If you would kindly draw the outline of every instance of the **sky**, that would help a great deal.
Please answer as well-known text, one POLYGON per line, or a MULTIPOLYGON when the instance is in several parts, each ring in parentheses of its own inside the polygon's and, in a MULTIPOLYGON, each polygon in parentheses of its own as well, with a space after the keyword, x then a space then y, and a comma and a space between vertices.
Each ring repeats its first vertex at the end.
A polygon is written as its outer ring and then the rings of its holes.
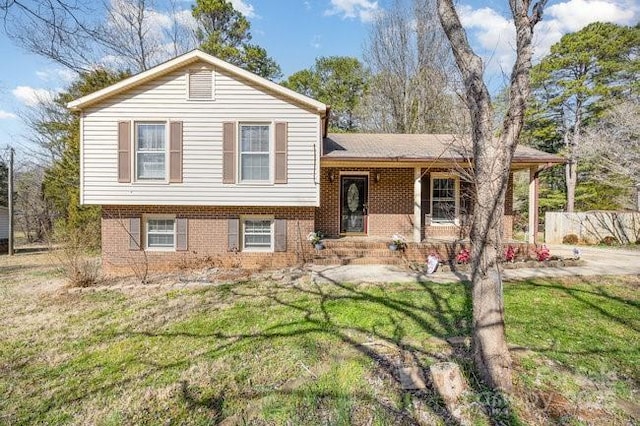
MULTIPOLYGON (((346 55, 362 58, 362 52, 372 20, 390 6, 391 0, 231 0, 235 7, 249 18, 254 42, 262 46, 280 65, 285 78, 296 71, 312 66, 316 58, 322 56, 346 55)), ((74 73, 48 60, 25 51, 15 45, 4 34, 0 32, 0 57, 4 59, 0 64, 0 150, 7 145, 14 145, 18 149, 25 146, 28 131, 21 119, 27 109, 42 98, 63 89, 74 79, 74 73)), ((472 46, 484 58, 486 70, 485 79, 494 90, 502 86, 514 60, 514 31, 506 0, 458 0, 457 7, 472 46)), ((550 46, 559 40, 563 34, 576 31, 596 20, 634 26, 640 19, 640 2, 636 0, 550 0, 545 9, 543 21, 536 26, 535 57, 539 58, 548 53, 550 46)), ((177 5, 187 11, 191 6, 191 0, 180 0, 177 5)))

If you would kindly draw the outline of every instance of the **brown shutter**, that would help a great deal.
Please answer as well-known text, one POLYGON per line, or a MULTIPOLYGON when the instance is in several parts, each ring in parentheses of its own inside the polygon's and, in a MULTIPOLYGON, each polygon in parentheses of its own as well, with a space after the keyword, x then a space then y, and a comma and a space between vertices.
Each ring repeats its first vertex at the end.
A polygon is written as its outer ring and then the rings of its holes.
POLYGON ((232 122, 225 122, 223 125, 223 183, 228 184, 235 183, 236 167, 235 155, 236 139, 235 132, 236 134, 236 125, 232 122))
POLYGON ((128 121, 122 121, 118 123, 118 182, 125 183, 131 182, 131 159, 130 155, 131 147, 131 123, 128 121))
POLYGON ((287 166, 287 156, 288 134, 288 124, 285 122, 275 122, 275 176, 274 183, 281 184, 286 184, 288 175, 287 166))
POLYGON ((176 218, 176 251, 184 251, 188 250, 188 219, 184 218, 176 218))
POLYGON ((182 122, 170 122, 169 161, 170 172, 169 177, 169 182, 178 183, 182 183, 182 173, 183 169, 182 165, 183 135, 183 127, 182 122))
POLYGON ((228 251, 240 251, 239 240, 239 219, 228 219, 228 251))
POLYGON ((274 222, 275 233, 274 252, 286 252, 287 248, 287 223, 286 219, 276 219, 274 222))
POLYGON ((129 218, 129 250, 141 250, 142 247, 141 242, 141 218, 129 218))

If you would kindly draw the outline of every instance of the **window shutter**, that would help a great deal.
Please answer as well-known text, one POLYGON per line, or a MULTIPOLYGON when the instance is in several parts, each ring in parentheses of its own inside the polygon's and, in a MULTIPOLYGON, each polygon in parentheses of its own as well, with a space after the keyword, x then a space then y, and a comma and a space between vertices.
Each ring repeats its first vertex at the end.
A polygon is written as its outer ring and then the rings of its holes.
POLYGON ((232 122, 225 122, 223 125, 223 183, 228 184, 235 183, 236 167, 235 155, 236 139, 235 133, 236 131, 236 125, 232 122))
POLYGON ((431 195, 430 173, 423 173, 422 182, 422 188, 421 192, 422 202, 422 210, 423 214, 427 215, 431 214, 430 210, 431 206, 431 201, 430 203, 431 195))
POLYGON ((188 251, 188 218, 176 218, 176 251, 188 251))
POLYGON ((141 218, 129 218, 129 250, 134 251, 141 250, 142 247, 141 242, 141 218))
POLYGON ((213 86, 212 71, 207 69, 200 70, 193 70, 189 71, 189 99, 202 100, 209 100, 213 99, 212 93, 213 91, 213 86))
POLYGON ((285 122, 275 122, 275 177, 274 182, 278 184, 286 184, 288 176, 287 159, 288 131, 288 124, 285 122))
POLYGON ((228 219, 228 251, 240 251, 239 240, 239 228, 240 222, 238 218, 234 219, 228 219))
POLYGON ((170 169, 169 182, 178 183, 182 183, 182 175, 183 167, 182 165, 183 157, 182 153, 183 149, 183 126, 182 122, 170 122, 169 160, 169 167, 170 169))
POLYGON ((274 252, 287 252, 287 223, 286 219, 276 219, 274 222, 275 233, 274 252))
POLYGON ((131 182, 131 159, 130 155, 131 147, 131 123, 128 121, 122 121, 118 123, 118 182, 123 183, 127 183, 131 182))

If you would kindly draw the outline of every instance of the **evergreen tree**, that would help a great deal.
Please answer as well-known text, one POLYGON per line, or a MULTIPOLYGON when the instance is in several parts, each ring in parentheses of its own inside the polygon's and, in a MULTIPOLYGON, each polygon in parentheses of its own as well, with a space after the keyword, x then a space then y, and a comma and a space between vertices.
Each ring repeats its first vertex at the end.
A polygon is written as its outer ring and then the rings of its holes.
POLYGON ((48 114, 38 122, 34 124, 42 133, 46 133, 51 143, 58 146, 48 148, 58 152, 52 164, 46 169, 43 183, 44 195, 47 200, 57 212, 58 221, 57 226, 65 231, 76 230, 81 230, 92 236, 95 245, 99 247, 100 223, 100 210, 98 206, 81 206, 79 202, 80 180, 80 162, 79 156, 80 130, 79 115, 66 110, 66 104, 72 100, 89 94, 95 91, 113 84, 127 77, 130 73, 126 72, 115 73, 104 69, 98 69, 81 75, 65 92, 58 94, 51 105, 47 107, 48 114))
POLYGON ((358 130, 358 123, 355 117, 355 111, 367 87, 369 79, 369 74, 358 59, 351 57, 334 56, 317 58, 313 67, 293 73, 282 85, 300 93, 311 97, 331 106, 331 114, 329 126, 332 131, 342 131, 346 132, 358 130))
POLYGON ((231 2, 224 0, 197 0, 191 12, 197 23, 196 36, 202 50, 219 58, 268 79, 274 80, 281 77, 281 71, 279 65, 269 56, 264 48, 251 43, 250 23, 239 11, 235 10, 231 2))
MULTIPOLYGON (((582 175, 588 175, 588 170, 579 164, 578 148, 585 128, 600 117, 603 111, 624 97, 637 96, 640 85, 640 60, 638 53, 640 42, 640 27, 627 27, 609 23, 593 23, 578 32, 566 35, 552 47, 550 52, 532 71, 533 98, 527 114, 526 137, 531 145, 549 152, 559 152, 567 157, 564 181, 566 189, 566 210, 571 211, 578 207, 577 184, 582 175)), ((594 193, 598 188, 584 188, 584 193, 594 193)))

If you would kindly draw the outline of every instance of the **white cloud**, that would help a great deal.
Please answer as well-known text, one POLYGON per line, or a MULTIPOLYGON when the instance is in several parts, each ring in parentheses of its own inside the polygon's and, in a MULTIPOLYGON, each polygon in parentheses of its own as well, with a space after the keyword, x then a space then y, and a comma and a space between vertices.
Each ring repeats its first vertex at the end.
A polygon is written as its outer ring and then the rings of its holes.
POLYGON ((52 101, 54 96, 54 92, 46 89, 39 88, 35 88, 28 86, 17 86, 12 92, 12 93, 16 99, 27 106, 33 107, 39 104, 52 101))
POLYGON ((325 11, 325 16, 337 15, 341 15, 345 18, 349 18, 353 19, 356 18, 363 22, 369 22, 375 19, 375 18, 381 11, 377 1, 365 0, 331 0, 331 4, 332 8, 325 11))
POLYGON ((65 86, 73 81, 77 77, 77 73, 68 69, 62 68, 50 68, 48 69, 36 71, 36 75, 43 81, 48 82, 52 82, 62 86, 65 86))
MULTIPOLYGON (((560 40, 564 34, 577 31, 589 24, 597 21, 628 25, 635 23, 640 17, 640 7, 632 0, 568 0, 547 7, 544 12, 543 19, 536 27, 534 37, 534 56, 538 59, 547 54, 551 46, 560 40)), ((472 41, 485 61, 488 74, 504 71, 508 75, 515 59, 515 28, 512 19, 506 18, 496 11, 487 7, 475 9, 468 5, 461 5, 459 11, 462 23, 469 33, 472 41)))
POLYGON ((4 111, 5 110, 0 110, 0 120, 5 119, 16 119, 17 117, 16 115, 10 112, 4 111))
POLYGON ((257 17, 253 5, 249 4, 244 0, 230 0, 230 1, 234 8, 241 13, 246 17, 251 19, 257 17))

